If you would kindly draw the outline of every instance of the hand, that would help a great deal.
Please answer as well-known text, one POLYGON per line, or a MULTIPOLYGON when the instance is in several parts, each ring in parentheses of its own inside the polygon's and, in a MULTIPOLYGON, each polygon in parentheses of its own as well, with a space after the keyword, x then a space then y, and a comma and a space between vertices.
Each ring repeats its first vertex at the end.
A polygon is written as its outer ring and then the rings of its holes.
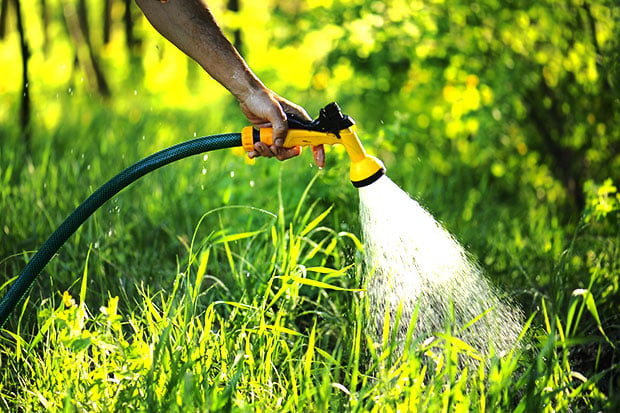
MULTIPOLYGON (((258 156, 269 157, 275 157, 282 161, 297 156, 301 153, 301 147, 283 148, 282 146, 288 131, 288 127, 285 112, 289 113, 293 113, 307 120, 312 120, 303 108, 279 96, 270 90, 265 88, 257 91, 240 103, 241 109, 252 124, 257 127, 273 127, 274 144, 270 146, 258 141, 254 146, 254 151, 249 152, 248 155, 251 159, 258 156)), ((315 163, 320 168, 324 167, 325 159, 325 154, 323 145, 312 146, 315 163)))

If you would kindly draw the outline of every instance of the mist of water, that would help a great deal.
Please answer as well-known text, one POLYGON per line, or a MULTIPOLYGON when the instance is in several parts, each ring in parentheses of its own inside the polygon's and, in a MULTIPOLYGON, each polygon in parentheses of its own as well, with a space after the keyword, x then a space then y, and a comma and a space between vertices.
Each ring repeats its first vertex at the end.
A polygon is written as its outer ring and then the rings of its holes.
POLYGON ((506 298, 502 298, 461 246, 429 213, 385 175, 374 183, 360 189, 360 212, 365 248, 367 283, 372 328, 380 338, 387 310, 392 314, 390 318, 392 327, 398 307, 402 302, 402 314, 396 335, 401 351, 415 306, 419 305, 419 311, 413 337, 422 341, 448 329, 457 337, 473 347, 483 357, 488 356, 491 347, 496 355, 502 355, 513 348, 521 330, 522 313, 506 298), (465 329, 465 325, 486 312, 484 316, 465 329))

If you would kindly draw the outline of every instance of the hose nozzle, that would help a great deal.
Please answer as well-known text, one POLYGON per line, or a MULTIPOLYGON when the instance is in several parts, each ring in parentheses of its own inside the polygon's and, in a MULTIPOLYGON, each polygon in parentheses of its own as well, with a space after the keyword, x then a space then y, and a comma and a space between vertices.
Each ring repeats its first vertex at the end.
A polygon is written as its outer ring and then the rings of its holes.
MULTIPOLYGON (((385 174, 385 167, 380 160, 367 154, 356 133, 353 119, 347 115, 343 115, 338 105, 334 101, 321 109, 318 118, 312 121, 307 121, 287 113, 289 130, 284 142, 283 146, 288 147, 327 144, 343 144, 351 160, 350 177, 351 181, 355 187, 361 187, 369 185, 385 174)), ((257 130, 250 126, 242 129, 242 140, 244 149, 248 152, 254 150, 254 143, 261 141, 270 146, 273 142, 273 133, 272 128, 261 128, 257 130)))

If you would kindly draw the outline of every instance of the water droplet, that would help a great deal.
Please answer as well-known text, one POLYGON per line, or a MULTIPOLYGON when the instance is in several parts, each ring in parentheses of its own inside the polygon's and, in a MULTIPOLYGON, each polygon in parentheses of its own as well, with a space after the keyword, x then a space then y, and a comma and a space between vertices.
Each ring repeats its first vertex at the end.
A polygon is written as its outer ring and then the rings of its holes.
POLYGON ((203 159, 205 161, 207 161, 208 157, 208 154, 204 154, 203 159))
POLYGON ((134 90, 134 95, 137 95, 138 94, 137 90, 134 90))
POLYGON ((230 177, 233 178, 235 176, 235 172, 233 171, 230 172, 230 177))
POLYGON ((206 175, 207 169, 205 168, 202 169, 202 174, 205 175, 206 175))
POLYGON ((204 185, 201 185, 201 190, 204 190, 204 185))
POLYGON ((83 159, 85 158, 85 154, 83 152, 81 155, 82 160, 83 159))
POLYGON ((99 243, 98 241, 94 243, 94 248, 97 249, 99 248, 99 243))
POLYGON ((91 169, 91 165, 89 163, 87 166, 87 170, 90 170, 91 169))
POLYGON ((254 187, 255 183, 252 179, 249 184, 250 184, 250 187, 254 187))
POLYGON ((195 137, 197 136, 197 132, 195 130, 193 133, 194 138, 195 137))
POLYGON ((145 139, 146 139, 144 134, 142 137, 143 142, 145 139))

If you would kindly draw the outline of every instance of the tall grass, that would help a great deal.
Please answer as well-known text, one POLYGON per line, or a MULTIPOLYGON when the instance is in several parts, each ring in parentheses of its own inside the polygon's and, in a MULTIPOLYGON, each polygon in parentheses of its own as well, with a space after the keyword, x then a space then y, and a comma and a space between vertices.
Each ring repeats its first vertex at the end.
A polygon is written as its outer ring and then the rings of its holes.
MULTIPOLYGON (((381 343, 373 343, 366 327, 369 309, 365 304, 360 262, 361 244, 354 234, 323 226, 331 208, 323 211, 308 203, 308 185, 295 210, 289 212, 281 202, 276 212, 241 206, 210 210, 200 219, 176 272, 162 289, 142 283, 125 311, 119 310, 119 296, 109 296, 106 305, 92 309, 87 298, 91 275, 88 253, 74 294, 56 289, 36 310, 37 327, 30 332, 6 330, 0 345, 2 359, 0 401, 6 410, 122 411, 252 410, 369 411, 561 411, 571 409, 596 410, 611 406, 609 397, 596 384, 607 372, 604 368, 590 378, 572 369, 569 354, 584 314, 596 316, 596 302, 588 289, 575 291, 567 315, 549 314, 544 300, 540 302, 543 326, 536 327, 533 313, 520 337, 528 344, 502 358, 494 358, 474 371, 459 368, 458 357, 480 357, 471 346, 446 332, 438 332, 436 339, 420 343, 409 333, 405 352, 396 356, 388 333, 381 343), (258 222, 240 233, 224 223, 223 213, 233 210, 258 222), (355 247, 356 255, 345 259, 340 253, 347 245, 355 247), (210 222, 208 234, 200 235, 210 222)), ((604 345, 603 329, 599 345, 604 345)))

